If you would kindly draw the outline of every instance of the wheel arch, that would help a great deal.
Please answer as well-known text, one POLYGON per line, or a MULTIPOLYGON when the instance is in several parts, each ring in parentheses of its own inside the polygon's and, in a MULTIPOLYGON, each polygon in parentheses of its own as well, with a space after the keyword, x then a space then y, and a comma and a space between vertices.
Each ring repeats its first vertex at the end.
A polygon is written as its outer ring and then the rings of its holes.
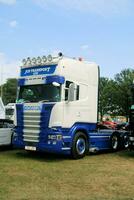
POLYGON ((115 130, 115 131, 112 132, 111 137, 114 135, 117 135, 119 138, 121 136, 120 132, 115 130))
POLYGON ((89 142, 89 135, 87 131, 88 130, 82 129, 77 129, 74 134, 74 135, 78 133, 79 132, 81 132, 85 134, 89 142))
POLYGON ((80 123, 78 122, 74 124, 69 131, 69 135, 71 136, 71 143, 72 143, 75 136, 78 132, 81 132, 85 134, 87 138, 88 143, 89 145, 90 137, 90 131, 91 133, 94 129, 95 131, 96 125, 95 123, 80 123))
POLYGON ((83 128, 77 128, 73 131, 72 132, 72 142, 74 138, 77 133, 80 132, 84 133, 87 138, 88 146, 89 144, 89 135, 87 130, 83 128))

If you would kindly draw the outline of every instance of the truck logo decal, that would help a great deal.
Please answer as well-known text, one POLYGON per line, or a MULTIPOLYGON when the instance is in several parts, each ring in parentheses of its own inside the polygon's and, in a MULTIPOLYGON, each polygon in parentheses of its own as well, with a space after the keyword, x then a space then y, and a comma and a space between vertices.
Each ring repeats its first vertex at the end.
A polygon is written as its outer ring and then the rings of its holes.
POLYGON ((42 106, 24 106, 24 110, 26 111, 31 110, 37 110, 35 111, 40 110, 42 109, 42 106))
POLYGON ((48 66, 33 67, 25 68, 21 69, 21 75, 20 73, 21 77, 27 76, 40 75, 49 74, 53 74, 55 71, 57 65, 46 65, 48 66))

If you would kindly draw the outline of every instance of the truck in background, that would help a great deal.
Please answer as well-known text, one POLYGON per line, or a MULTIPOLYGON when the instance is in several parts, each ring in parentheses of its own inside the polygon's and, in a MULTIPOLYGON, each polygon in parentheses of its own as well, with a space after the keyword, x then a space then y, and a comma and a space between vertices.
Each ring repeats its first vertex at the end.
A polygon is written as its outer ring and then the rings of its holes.
POLYGON ((64 57, 61 52, 58 57, 52 57, 51 55, 31 59, 29 58, 23 60, 23 66, 21 66, 20 75, 18 82, 18 92, 17 101, 15 109, 15 131, 13 140, 14 146, 31 151, 39 151, 59 153, 72 155, 73 158, 82 158, 89 152, 95 152, 101 150, 111 149, 115 151, 122 147, 127 146, 129 142, 123 138, 127 138, 127 132, 122 130, 114 130, 105 128, 98 123, 98 105, 99 93, 98 89, 99 83, 99 66, 95 63, 64 57))
POLYGON ((7 146, 12 145, 13 131, 13 121, 14 120, 6 119, 5 111, 5 107, 1 98, 0 99, 0 146, 7 146))
POLYGON ((0 119, 5 119, 5 107, 3 103, 2 98, 0 98, 0 119))
POLYGON ((14 131, 13 133, 14 124, 13 126, 13 121, 8 119, 0 119, 0 147, 3 146, 12 146, 13 137, 14 131))

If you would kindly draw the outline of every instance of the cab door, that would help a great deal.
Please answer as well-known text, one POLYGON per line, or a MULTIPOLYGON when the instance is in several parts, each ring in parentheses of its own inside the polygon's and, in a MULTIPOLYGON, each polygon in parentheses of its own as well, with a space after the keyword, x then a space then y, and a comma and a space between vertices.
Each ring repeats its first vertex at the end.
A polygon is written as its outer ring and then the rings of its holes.
POLYGON ((12 128, 10 128, 8 123, 6 122, 2 122, 4 121, 0 122, 0 145, 10 145, 11 143, 12 132, 12 128))

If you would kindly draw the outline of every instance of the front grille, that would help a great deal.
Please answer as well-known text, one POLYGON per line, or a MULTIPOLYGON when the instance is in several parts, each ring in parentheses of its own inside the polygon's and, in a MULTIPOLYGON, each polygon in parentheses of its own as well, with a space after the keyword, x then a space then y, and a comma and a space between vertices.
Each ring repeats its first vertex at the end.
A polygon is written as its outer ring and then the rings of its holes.
POLYGON ((40 125, 40 123, 41 115, 39 111, 30 112, 26 112, 25 110, 23 118, 24 122, 23 135, 23 140, 26 142, 39 142, 40 125))
POLYGON ((37 104, 26 104, 27 107, 30 108, 30 105, 32 109, 26 109, 25 104, 18 104, 16 105, 17 123, 17 131, 20 137, 24 139, 23 140, 25 143, 25 145, 29 144, 29 146, 33 144, 37 144, 37 143, 42 141, 45 142, 47 141, 48 130, 50 117, 52 108, 53 108, 54 104, 43 104, 40 106, 37 104), (40 108, 39 110, 31 110, 34 109, 34 105, 36 109, 37 108, 41 107, 40 108))

